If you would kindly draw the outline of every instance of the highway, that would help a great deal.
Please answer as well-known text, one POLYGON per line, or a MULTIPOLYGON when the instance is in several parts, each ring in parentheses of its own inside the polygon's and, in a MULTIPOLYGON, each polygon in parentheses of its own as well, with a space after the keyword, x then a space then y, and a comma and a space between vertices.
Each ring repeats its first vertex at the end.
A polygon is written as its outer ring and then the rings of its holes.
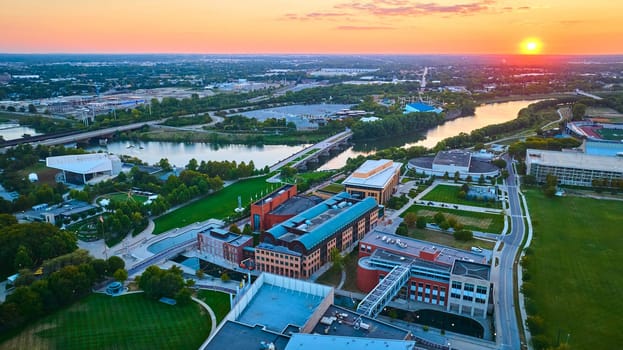
POLYGON ((512 159, 507 156, 505 160, 507 161, 507 169, 510 175, 506 180, 506 184, 508 192, 510 218, 511 224, 511 230, 503 238, 504 246, 500 254, 494 254, 499 257, 500 262, 497 271, 498 279, 495 285, 494 298, 497 302, 495 306, 496 314, 496 341, 500 345, 500 349, 507 349, 511 350, 521 349, 518 324, 515 311, 514 296, 514 288, 515 284, 513 270, 515 266, 515 258, 522 242, 525 231, 524 218, 518 192, 517 178, 512 165, 512 159))

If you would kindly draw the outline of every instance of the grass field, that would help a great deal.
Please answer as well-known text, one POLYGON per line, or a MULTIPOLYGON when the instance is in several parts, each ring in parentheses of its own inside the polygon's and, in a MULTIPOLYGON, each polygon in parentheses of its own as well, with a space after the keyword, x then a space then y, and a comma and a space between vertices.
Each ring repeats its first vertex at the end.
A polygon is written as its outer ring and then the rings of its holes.
POLYGON ((458 197, 458 193, 461 187, 449 185, 437 185, 434 189, 425 195, 421 200, 449 203, 453 203, 457 204, 475 206, 479 207, 494 208, 501 209, 501 202, 496 202, 492 203, 488 202, 464 199, 458 197))
POLYGON ((615 140, 620 141, 618 140, 623 140, 623 129, 610 129, 602 128, 595 131, 604 139, 607 140, 615 140))
POLYGON ((252 197, 255 199, 268 189, 276 188, 276 184, 267 183, 265 175, 262 177, 244 180, 239 181, 217 192, 160 217, 155 220, 155 225, 154 234, 159 234, 174 228, 182 227, 192 223, 206 220, 211 218, 222 219, 235 214, 234 210, 238 205, 238 196, 241 196, 242 204, 244 206, 248 205, 252 197))
POLYGON ((431 230, 414 228, 409 230, 409 237, 430 242, 469 251, 474 245, 485 249, 492 250, 495 244, 494 242, 477 239, 474 239, 466 242, 457 240, 450 234, 431 230))
MULTIPOLYGON (((113 201, 117 201, 121 202, 130 200, 127 193, 115 193, 113 194, 101 196, 104 198, 108 198, 113 201)), ((147 201, 148 197, 147 196, 139 195, 132 194, 132 199, 139 203, 143 203, 147 201)))
POLYGON ((209 334, 211 328, 210 319, 206 312, 196 303, 172 306, 148 299, 142 294, 133 294, 114 298, 99 294, 94 294, 64 310, 55 313, 29 326, 16 335, 0 344, 0 348, 7 349, 197 349, 209 334))
POLYGON ((420 205, 413 205, 400 216, 403 217, 409 212, 413 212, 417 215, 427 217, 429 222, 433 222, 433 216, 438 212, 443 212, 446 217, 451 216, 455 217, 457 221, 463 224, 465 229, 498 234, 501 233, 504 227, 504 216, 501 214, 493 214, 458 210, 446 208, 432 207, 420 205))
POLYGON ((623 300, 620 295, 623 290, 623 266, 620 261, 623 238, 621 231, 623 224, 623 202, 574 197, 546 198, 539 192, 530 190, 527 194, 530 214, 534 223, 534 239, 531 245, 532 254, 529 258, 530 283, 533 288, 532 308, 543 318, 546 330, 545 335, 555 345, 560 331, 563 343, 569 333, 569 344, 572 349, 619 349, 623 341, 621 330, 623 323, 623 300))
POLYGON ((222 292, 207 290, 199 290, 197 297, 208 304, 215 314, 218 323, 220 323, 230 310, 230 299, 229 294, 222 292))
MULTIPOLYGON (((346 273, 346 279, 342 289, 360 293, 361 291, 357 287, 356 282, 358 258, 358 250, 354 249, 349 255, 344 256, 343 267, 346 273)), ((339 283, 341 278, 341 271, 331 268, 319 277, 315 282, 319 283, 336 287, 339 283)))
POLYGON ((344 191, 345 187, 344 185, 335 183, 332 183, 320 189, 322 191, 332 193, 336 193, 336 194, 344 191))

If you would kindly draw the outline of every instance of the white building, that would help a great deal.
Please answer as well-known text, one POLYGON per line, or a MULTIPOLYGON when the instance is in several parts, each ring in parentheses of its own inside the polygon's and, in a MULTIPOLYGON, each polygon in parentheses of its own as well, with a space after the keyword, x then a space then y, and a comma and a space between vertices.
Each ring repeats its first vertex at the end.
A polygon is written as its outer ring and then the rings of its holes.
POLYGON ((526 152, 526 158, 527 174, 535 176, 537 182, 544 183, 548 174, 555 175, 558 179, 558 183, 565 185, 582 186, 592 186, 593 179, 616 180, 623 180, 623 157, 591 155, 579 152, 567 152, 529 149, 526 152))
POLYGON ((459 173, 459 177, 463 179, 469 176, 473 178, 479 178, 480 176, 489 177, 493 177, 499 175, 499 168, 489 162, 474 158, 472 153, 468 151, 456 150, 441 151, 434 157, 422 157, 411 159, 408 164, 408 168, 413 170, 419 174, 424 174, 430 176, 443 176, 447 173, 452 178, 457 171, 459 173))
POLYGON ((111 155, 103 153, 96 153, 92 154, 71 155, 51 157, 46 157, 46 167, 58 169, 62 171, 62 181, 77 184, 85 184, 91 182, 97 182, 118 175, 121 171, 122 163, 116 155, 111 155))

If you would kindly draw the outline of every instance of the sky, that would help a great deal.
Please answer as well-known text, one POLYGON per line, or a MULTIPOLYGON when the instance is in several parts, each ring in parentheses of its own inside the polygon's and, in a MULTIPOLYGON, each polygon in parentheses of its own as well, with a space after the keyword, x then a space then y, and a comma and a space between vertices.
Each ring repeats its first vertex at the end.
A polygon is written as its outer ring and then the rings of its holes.
POLYGON ((384 0, 83 0, 0 0, 0 52, 9 53, 252 53, 411 54, 507 54, 526 53, 557 54, 623 54, 623 1, 617 0, 384 0), (526 38, 534 38, 531 52, 526 52, 526 38))

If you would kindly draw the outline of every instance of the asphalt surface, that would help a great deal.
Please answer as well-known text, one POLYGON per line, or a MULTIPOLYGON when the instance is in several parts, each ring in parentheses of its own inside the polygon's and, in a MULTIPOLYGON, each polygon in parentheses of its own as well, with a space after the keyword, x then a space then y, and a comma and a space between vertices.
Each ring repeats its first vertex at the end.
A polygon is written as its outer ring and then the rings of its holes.
POLYGON ((499 257, 500 261, 499 268, 498 282, 495 286, 495 300, 497 300, 496 311, 497 315, 496 320, 496 340, 500 346, 500 349, 521 349, 518 324, 515 311, 514 296, 514 283, 513 272, 515 257, 519 249, 523 239, 525 230, 524 219, 518 192, 517 177, 512 166, 512 160, 507 157, 507 169, 510 175, 506 180, 508 193, 510 218, 511 218, 511 229, 509 233, 503 237, 504 246, 499 257))

